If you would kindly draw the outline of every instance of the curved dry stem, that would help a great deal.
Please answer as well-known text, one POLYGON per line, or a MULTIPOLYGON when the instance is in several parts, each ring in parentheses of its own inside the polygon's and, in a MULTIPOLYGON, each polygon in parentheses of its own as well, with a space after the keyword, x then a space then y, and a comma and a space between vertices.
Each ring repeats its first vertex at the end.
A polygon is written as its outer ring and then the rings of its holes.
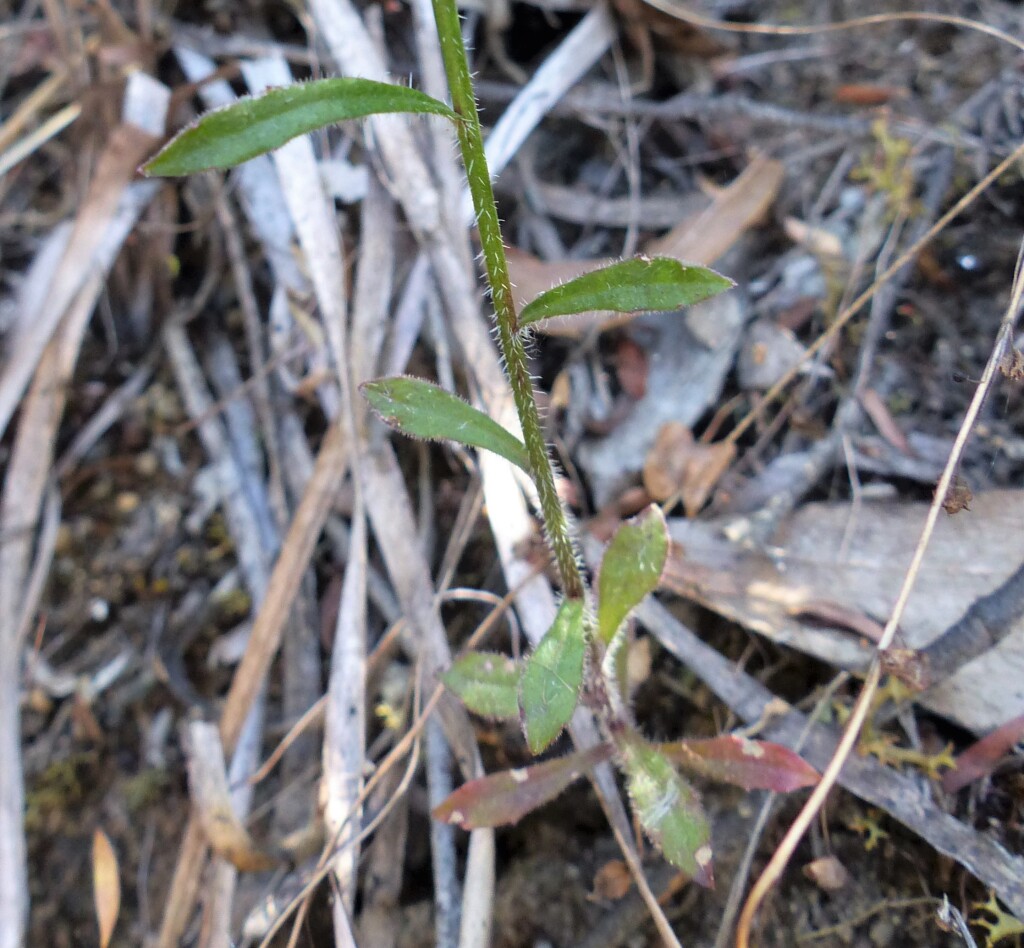
POLYGON ((930 12, 897 12, 861 16, 835 23, 816 25, 785 25, 732 23, 705 16, 674 0, 644 0, 651 6, 672 17, 703 28, 729 32, 781 36, 808 36, 900 22, 921 22, 945 24, 985 34, 1024 51, 1024 42, 996 27, 956 15, 930 12))
POLYGON ((736 941, 737 948, 748 948, 751 925, 758 908, 782 874, 797 845, 821 808, 859 736, 881 677, 880 656, 892 643, 917 578, 940 511, 977 418, 993 384, 1002 357, 1009 342, 1024 293, 1024 242, 1022 242, 1011 298, 984 372, 961 425, 939 482, 923 528, 891 615, 885 627, 862 689, 835 753, 819 782, 791 826, 748 896, 738 923, 736 941))
MULTIPOLYGON (((766 797, 749 835, 749 840, 736 872, 722 916, 719 930, 713 948, 724 948, 731 939, 732 928, 743 905, 742 894, 748 880, 752 864, 775 802, 781 794, 772 791, 766 797)), ((827 685, 807 718, 807 722, 797 742, 791 748, 797 753, 801 753, 804 744, 814 726, 814 721, 819 720, 839 689, 850 677, 848 672, 841 672, 827 685)))

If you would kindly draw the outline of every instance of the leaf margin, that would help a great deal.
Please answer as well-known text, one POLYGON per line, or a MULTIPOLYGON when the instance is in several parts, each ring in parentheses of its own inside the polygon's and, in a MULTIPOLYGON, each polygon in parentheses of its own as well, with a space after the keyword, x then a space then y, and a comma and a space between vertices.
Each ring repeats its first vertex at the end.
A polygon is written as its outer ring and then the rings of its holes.
POLYGON ((785 793, 813 786, 820 780, 821 774, 805 760, 789 748, 774 742, 756 740, 737 735, 722 735, 717 738, 684 740, 657 744, 658 750, 680 768, 708 779, 736 786, 748 791, 757 789, 785 793), (730 775, 726 773, 731 767, 735 772, 730 775))
POLYGON ((524 734, 531 752, 536 755, 549 746, 562 732, 575 711, 583 681, 587 647, 584 601, 577 599, 564 599, 560 606, 551 627, 528 657, 520 680, 519 703, 524 734), (545 694, 541 708, 541 698, 527 695, 538 687, 547 690, 544 686, 545 673, 565 687, 563 691, 552 695, 545 694), (566 696, 571 693, 571 702, 566 696))
POLYGON ((374 411, 389 428, 407 436, 429 441, 450 441, 489 451, 503 457, 527 473, 531 474, 529 458, 525 444, 491 417, 456 395, 427 380, 404 375, 373 379, 360 384, 359 390, 374 411), (461 414, 463 424, 474 423, 486 436, 468 440, 438 428, 429 432, 424 425, 418 431, 402 426, 401 416, 388 407, 388 399, 395 408, 409 408, 400 402, 395 402, 387 387, 396 383, 405 384, 410 390, 406 396, 417 395, 422 399, 435 399, 435 407, 446 406, 449 411, 461 414))
POLYGON ((497 652, 473 651, 459 658, 440 676, 443 683, 472 713, 494 720, 514 720, 519 718, 518 689, 523 666, 510 657, 497 652), (490 696, 496 702, 487 706, 481 691, 489 689, 494 692, 499 686, 482 679, 474 665, 488 660, 503 663, 506 671, 511 671, 509 665, 513 666, 516 673, 516 680, 511 689, 511 699, 506 709, 500 705, 500 697, 490 696), (463 675, 462 682, 457 678, 463 675))
POLYGON ((620 524, 606 547, 602 556, 596 584, 598 596, 597 623, 598 634, 606 646, 610 645, 619 629, 629 616, 646 596, 657 588, 666 565, 671 543, 664 513, 658 504, 651 504, 638 514, 620 524), (621 572, 617 577, 606 571, 607 566, 615 567, 615 562, 609 563, 609 556, 630 559, 638 547, 629 543, 636 536, 642 546, 649 546, 651 540, 662 540, 663 549, 652 553, 661 560, 656 577, 649 573, 643 577, 643 592, 638 596, 618 597, 620 603, 624 598, 632 600, 631 604, 612 609, 609 593, 613 584, 623 583, 621 572), (657 532, 657 537, 651 536, 650 531, 657 532))
POLYGON ((522 768, 503 771, 468 781, 454 791, 432 811, 433 818, 468 829, 512 825, 530 813, 551 801, 592 768, 610 758, 613 752, 609 744, 598 744, 593 747, 522 768), (481 820, 472 818, 470 807, 473 796, 492 787, 500 789, 504 783, 511 781, 511 789, 503 791, 507 797, 513 795, 517 787, 526 787, 532 780, 535 784, 546 777, 553 777, 550 788, 528 803, 524 802, 508 816, 498 820, 481 820))
POLYGON ((629 313, 672 310, 695 304, 734 287, 735 282, 710 268, 693 264, 685 264, 673 257, 637 255, 590 271, 541 293, 523 307, 519 314, 519 331, 534 327, 543 320, 595 311, 629 313), (684 287, 683 283, 695 281, 702 277, 707 281, 703 286, 684 287), (655 277, 667 285, 657 285, 655 277), (636 297, 633 301, 628 301, 631 293, 636 297))
POLYGON ((415 88, 355 77, 334 77, 272 88, 255 96, 247 96, 227 105, 207 111, 172 137, 156 154, 141 166, 140 171, 148 177, 179 177, 207 170, 230 168, 280 147, 291 139, 341 121, 357 120, 374 115, 401 112, 438 115, 457 123, 460 117, 446 104, 415 88), (273 125, 283 119, 285 109, 290 109, 293 121, 275 129, 273 125))

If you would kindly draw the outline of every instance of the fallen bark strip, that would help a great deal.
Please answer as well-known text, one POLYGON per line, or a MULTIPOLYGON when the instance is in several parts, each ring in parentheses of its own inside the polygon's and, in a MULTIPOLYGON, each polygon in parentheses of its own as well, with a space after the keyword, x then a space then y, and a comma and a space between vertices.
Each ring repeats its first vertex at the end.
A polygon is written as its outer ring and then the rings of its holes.
POLYGON ((1018 628, 1018 622, 1024 615, 1024 563, 1005 582, 989 594, 974 601, 960 619, 918 653, 928 687, 949 677, 970 661, 998 645, 1005 637, 1018 628))

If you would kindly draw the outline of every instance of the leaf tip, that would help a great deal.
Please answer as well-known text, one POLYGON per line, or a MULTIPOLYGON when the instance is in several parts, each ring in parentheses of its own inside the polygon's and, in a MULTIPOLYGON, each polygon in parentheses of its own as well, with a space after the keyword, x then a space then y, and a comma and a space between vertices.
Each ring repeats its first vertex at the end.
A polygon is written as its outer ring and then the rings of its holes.
POLYGON ((467 829, 465 814, 459 809, 450 807, 447 802, 443 802, 432 810, 432 817, 439 822, 457 826, 464 829, 467 829))
POLYGON ((703 844, 694 853, 694 859, 696 867, 693 877, 694 881, 703 887, 709 889, 715 889, 715 883, 713 869, 713 850, 709 844, 703 844))
POLYGON ((538 734, 535 729, 531 729, 527 722, 524 727, 525 736, 529 750, 534 756, 538 756, 554 743, 561 735, 564 729, 564 725, 560 727, 556 733, 552 734, 550 731, 538 734))
POLYGON ((165 145, 147 160, 137 167, 137 173, 147 178, 162 177, 168 177, 172 175, 165 170, 162 170, 163 160, 163 155, 167 145, 165 145))
POLYGON ((793 771, 793 783, 791 789, 796 790, 815 786, 821 781, 821 773, 809 764, 803 761, 803 768, 793 771))
POLYGON ((535 757, 541 754, 555 743, 562 734, 565 728, 565 723, 561 723, 545 709, 541 711, 524 700, 520 690, 519 700, 521 728, 530 752, 535 757))

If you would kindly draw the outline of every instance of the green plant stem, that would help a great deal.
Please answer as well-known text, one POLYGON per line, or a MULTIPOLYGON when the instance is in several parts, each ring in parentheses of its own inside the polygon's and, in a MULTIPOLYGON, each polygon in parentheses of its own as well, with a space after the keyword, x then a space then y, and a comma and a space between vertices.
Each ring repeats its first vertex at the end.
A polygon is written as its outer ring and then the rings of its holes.
POLYGON ((487 277, 491 289, 500 346, 520 422, 547 535, 560 575, 565 595, 571 599, 584 598, 584 585, 566 511, 557 496, 553 467, 544 438, 522 339, 518 331, 518 320, 501 232, 457 9, 454 0, 432 0, 453 108, 461 119, 455 125, 475 211, 487 277))

